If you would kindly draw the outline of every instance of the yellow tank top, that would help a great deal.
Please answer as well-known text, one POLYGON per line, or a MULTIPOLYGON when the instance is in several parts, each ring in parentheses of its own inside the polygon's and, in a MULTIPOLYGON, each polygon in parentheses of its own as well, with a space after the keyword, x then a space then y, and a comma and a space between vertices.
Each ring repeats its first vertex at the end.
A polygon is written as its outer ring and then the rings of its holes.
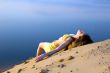
MULTIPOLYGON (((65 40, 69 37, 73 36, 75 34, 67 34, 63 35, 62 39, 63 37, 63 40, 65 40)), ((75 46, 74 47, 71 43, 68 47, 68 49, 72 48, 76 47, 75 46)))
POLYGON ((49 52, 50 52, 57 48, 57 47, 53 42, 51 43, 50 44, 45 46, 44 49, 46 53, 49 52))
MULTIPOLYGON (((59 46, 56 46, 53 42, 48 45, 46 46, 45 47, 44 49, 46 53, 49 52, 50 52, 57 48, 59 46)), ((62 39, 65 40, 72 35, 68 34, 66 34, 62 36, 62 39)), ((74 48, 74 45, 73 47, 71 43, 68 47, 68 50, 70 48, 74 48)))

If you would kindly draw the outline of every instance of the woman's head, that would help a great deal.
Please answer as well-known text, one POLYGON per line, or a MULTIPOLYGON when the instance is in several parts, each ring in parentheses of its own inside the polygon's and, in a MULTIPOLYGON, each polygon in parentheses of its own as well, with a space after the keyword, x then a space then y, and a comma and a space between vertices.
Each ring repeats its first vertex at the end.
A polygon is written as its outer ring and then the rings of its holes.
POLYGON ((93 43, 93 41, 89 35, 87 34, 85 34, 81 36, 80 35, 79 39, 76 39, 80 42, 82 42, 81 46, 82 45, 84 45, 88 44, 93 43))
POLYGON ((78 30, 76 34, 77 35, 72 36, 75 37, 77 39, 81 36, 85 35, 86 33, 84 31, 78 30))
POLYGON ((83 32, 79 31, 78 31, 76 35, 77 37, 77 39, 72 43, 75 47, 84 45, 92 43, 93 41, 89 35, 83 32))

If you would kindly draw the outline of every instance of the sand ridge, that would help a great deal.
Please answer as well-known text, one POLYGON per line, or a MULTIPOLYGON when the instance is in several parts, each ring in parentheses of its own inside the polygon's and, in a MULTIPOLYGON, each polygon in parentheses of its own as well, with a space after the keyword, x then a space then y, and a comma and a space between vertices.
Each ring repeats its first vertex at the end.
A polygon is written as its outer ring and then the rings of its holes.
POLYGON ((37 63, 35 62, 35 58, 28 60, 21 64, 17 65, 16 65, 11 69, 8 70, 2 73, 110 73, 110 39, 109 39, 101 42, 99 42, 95 43, 82 46, 70 49, 66 51, 59 53, 56 54, 44 60, 37 63))

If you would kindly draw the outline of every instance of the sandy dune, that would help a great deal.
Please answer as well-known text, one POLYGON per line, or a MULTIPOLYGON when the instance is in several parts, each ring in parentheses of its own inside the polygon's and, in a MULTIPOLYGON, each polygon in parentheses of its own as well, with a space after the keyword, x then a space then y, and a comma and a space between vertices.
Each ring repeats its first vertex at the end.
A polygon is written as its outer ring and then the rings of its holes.
POLYGON ((49 58, 44 60, 37 63, 35 62, 35 58, 31 59, 32 60, 27 60, 27 61, 19 65, 15 65, 12 69, 6 71, 3 73, 110 73, 110 40, 106 40, 101 42, 86 45, 84 46, 79 47, 68 50, 54 55, 49 58))

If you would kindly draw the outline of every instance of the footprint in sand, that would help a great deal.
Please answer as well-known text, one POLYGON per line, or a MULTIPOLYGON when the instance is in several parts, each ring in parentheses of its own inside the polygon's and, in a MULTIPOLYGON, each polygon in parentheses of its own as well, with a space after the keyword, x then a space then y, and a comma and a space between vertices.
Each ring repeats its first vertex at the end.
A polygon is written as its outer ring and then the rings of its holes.
POLYGON ((67 66, 64 64, 60 64, 62 65, 58 65, 58 67, 62 68, 67 66))
POLYGON ((69 72, 74 72, 72 70, 69 72))
POLYGON ((27 60, 23 63, 26 64, 30 62, 27 60))
POLYGON ((38 70, 38 68, 35 69, 38 70))
POLYGON ((68 60, 71 60, 75 58, 76 57, 70 56, 69 56, 68 60))
POLYGON ((110 73, 110 66, 108 66, 108 69, 110 73))
POLYGON ((19 73, 24 69, 19 69, 17 73, 19 73))
POLYGON ((59 59, 58 62, 63 62, 65 60, 63 59, 59 59))
POLYGON ((101 48, 101 46, 97 46, 97 48, 101 48))
POLYGON ((35 68, 35 64, 34 66, 33 64, 32 69, 35 68))
POLYGON ((50 66, 52 65, 46 65, 46 67, 50 66))
POLYGON ((12 73, 9 71, 7 71, 7 73, 12 73))
POLYGON ((47 72, 51 70, 46 69, 40 69, 42 70, 38 73, 49 73, 47 72))
POLYGON ((80 52, 76 51, 76 55, 77 54, 80 52))

